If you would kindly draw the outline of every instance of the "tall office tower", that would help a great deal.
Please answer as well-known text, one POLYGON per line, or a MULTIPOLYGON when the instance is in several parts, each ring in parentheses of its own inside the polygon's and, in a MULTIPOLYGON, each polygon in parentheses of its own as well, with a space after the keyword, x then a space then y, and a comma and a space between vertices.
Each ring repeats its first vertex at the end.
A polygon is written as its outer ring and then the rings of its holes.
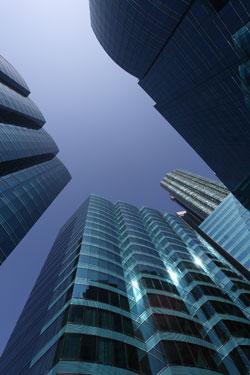
POLYGON ((207 235, 245 267, 250 271, 250 254, 249 250, 250 242, 250 212, 220 183, 185 171, 177 170, 166 174, 160 184, 171 194, 171 198, 181 205, 185 210, 177 213, 179 217, 181 217, 196 230, 200 230, 207 235))
POLYGON ((225 186, 219 182, 214 181, 182 170, 176 170, 167 174, 161 181, 161 186, 171 193, 171 198, 173 199, 186 209, 197 219, 197 222, 202 222, 207 216, 211 214, 214 210, 223 200, 229 193, 229 192, 225 186))
POLYGON ((42 128, 45 122, 43 115, 29 97, 30 91, 23 79, 13 67, 0 55, 0 264, 2 263, 68 182, 70 178, 68 171, 56 156, 58 149, 54 141, 42 128))
POLYGON ((214 211, 213 213, 206 218, 200 226, 200 229, 204 232, 221 246, 240 263, 250 271, 250 211, 243 207, 239 201, 230 193, 214 211))
POLYGON ((181 220, 169 214, 163 215, 158 211, 147 208, 138 209, 132 205, 120 202, 114 204, 100 197, 90 196, 60 230, 58 236, 0 361, 0 373, 9 375, 101 374, 105 375, 153 374, 179 375, 189 373, 193 375, 234 374, 247 374, 249 369, 250 349, 250 325, 249 314, 250 282, 181 220))
POLYGON ((90 0, 91 23, 94 33, 105 50, 118 65, 139 79, 139 85, 155 100, 155 107, 214 171, 219 178, 244 206, 250 209, 250 69, 250 0, 181 0, 177 1, 163 0, 90 0))

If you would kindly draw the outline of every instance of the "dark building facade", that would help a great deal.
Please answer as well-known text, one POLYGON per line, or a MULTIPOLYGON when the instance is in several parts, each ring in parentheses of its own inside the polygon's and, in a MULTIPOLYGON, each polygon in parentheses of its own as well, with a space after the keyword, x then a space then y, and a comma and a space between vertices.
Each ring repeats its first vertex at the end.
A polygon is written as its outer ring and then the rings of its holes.
POLYGON ((7 375, 33 375, 94 374, 112 375, 152 374, 177 375, 189 373, 193 375, 247 374, 249 370, 250 348, 250 329, 249 313, 250 281, 192 230, 180 219, 169 214, 163 215, 157 210, 146 208, 138 209, 130 204, 119 202, 114 204, 98 196, 90 196, 60 230, 58 236, 0 360, 0 373, 7 375))
POLYGON ((250 154, 250 75, 249 71, 250 57, 250 4, 248 0, 181 0, 177 1, 147 0, 90 0, 91 25, 97 38, 105 50, 117 64, 139 79, 139 85, 155 100, 155 107, 215 172, 218 177, 244 206, 250 209, 250 170, 249 166, 250 154))
POLYGON ((219 182, 208 179, 198 175, 193 174, 189 172, 180 170, 176 170, 166 174, 161 182, 161 186, 169 192, 173 200, 174 200, 190 212, 189 213, 196 217, 198 222, 201 222, 210 215, 229 193, 229 192, 225 186, 219 182))
POLYGON ((58 149, 54 141, 42 127, 45 123, 45 119, 36 105, 29 97, 30 92, 26 83, 13 66, 0 56, 0 264, 2 263, 59 193, 70 180, 69 172, 56 156, 58 149))

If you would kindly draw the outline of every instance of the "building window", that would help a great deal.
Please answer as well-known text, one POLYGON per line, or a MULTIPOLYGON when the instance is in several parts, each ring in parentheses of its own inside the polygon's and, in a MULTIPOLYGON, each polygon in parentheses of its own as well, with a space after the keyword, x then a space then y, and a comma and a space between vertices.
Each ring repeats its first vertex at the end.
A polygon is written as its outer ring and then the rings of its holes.
POLYGON ((205 333, 204 333, 201 325, 191 320, 174 316, 167 315, 161 314, 155 314, 154 313, 153 318, 156 324, 157 329, 161 331, 174 332, 182 333, 183 334, 201 338, 205 336, 205 333))
POLYGON ((137 348, 119 341, 90 335, 70 334, 65 334, 60 340, 54 362, 55 364, 59 361, 68 360, 98 363, 122 368, 134 371, 140 373, 141 366, 139 361, 138 350, 137 348))
POLYGON ((129 306, 128 299, 118 293, 94 286, 78 285, 76 283, 74 290, 73 296, 76 298, 82 298, 96 301, 114 306, 115 306, 124 310, 129 311, 129 306))
POLYGON ((202 309, 207 318, 208 319, 209 319, 214 315, 217 313, 220 314, 231 315, 240 317, 245 318, 245 316, 238 307, 232 304, 227 303, 219 301, 209 301, 203 305, 202 309))
POLYGON ((170 365, 174 365, 191 366, 199 368, 203 368, 213 370, 219 370, 219 366, 217 364, 215 356, 215 352, 210 349, 193 344, 189 343, 180 342, 176 341, 174 342, 162 341, 164 350, 165 354, 166 352, 167 361, 170 365))
POLYGON ((168 296, 162 295, 152 294, 148 294, 148 298, 150 306, 157 307, 159 307, 174 310, 185 312, 188 312, 185 305, 183 301, 168 296))
POLYGON ((232 359, 236 367, 238 368, 240 373, 242 374, 246 374, 248 370, 247 369, 249 364, 250 352, 250 347, 248 346, 239 346, 238 348, 233 350, 230 354, 230 356, 232 359), (242 357, 241 353, 242 351, 243 355, 242 357), (244 358, 245 355, 245 360, 244 358))
POLYGON ((126 317, 116 313, 102 309, 82 306, 73 305, 70 307, 68 321, 71 323, 83 325, 92 326, 119 332, 130 336, 134 336, 132 320, 126 317))
POLYGON ((246 293, 244 293, 240 295, 239 299, 248 307, 250 306, 250 294, 246 293))

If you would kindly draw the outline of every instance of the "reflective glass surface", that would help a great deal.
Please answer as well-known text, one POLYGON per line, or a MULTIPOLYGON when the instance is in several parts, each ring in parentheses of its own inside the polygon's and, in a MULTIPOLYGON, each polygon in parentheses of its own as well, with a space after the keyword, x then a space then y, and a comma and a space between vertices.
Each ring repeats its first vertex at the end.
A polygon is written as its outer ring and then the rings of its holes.
POLYGON ((100 374, 141 374, 154 375, 162 373, 167 369, 173 373, 214 374, 241 374, 242 368, 247 369, 250 325, 246 309, 239 297, 239 286, 246 287, 243 294, 247 294, 248 281, 227 261, 205 242, 179 218, 147 208, 139 210, 130 204, 119 202, 114 204, 102 198, 91 195, 61 229, 49 256, 14 331, 0 362, 0 371, 11 375, 16 373, 38 375, 63 373, 100 374), (234 362, 238 355, 242 358, 240 363, 234 362), (246 349, 241 349, 243 340, 246 349))
POLYGON ((2 263, 59 193, 70 179, 70 175, 62 163, 55 157, 58 152, 57 145, 45 130, 41 129, 45 122, 44 117, 34 102, 28 97, 30 93, 28 86, 20 75, 9 62, 0 56, 0 264, 2 263))
POLYGON ((250 253, 249 249, 250 243, 250 213, 231 193, 199 227, 219 244, 249 270, 250 270, 250 253))

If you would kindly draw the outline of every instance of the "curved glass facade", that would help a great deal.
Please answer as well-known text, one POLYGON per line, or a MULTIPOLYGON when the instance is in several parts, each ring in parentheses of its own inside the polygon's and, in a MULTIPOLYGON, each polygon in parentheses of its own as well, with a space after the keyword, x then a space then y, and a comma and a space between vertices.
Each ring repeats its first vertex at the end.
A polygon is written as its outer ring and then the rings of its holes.
POLYGON ((23 96, 6 86, 0 83, 0 121, 4 123, 8 123, 13 124, 18 126, 22 126, 35 129, 41 127, 45 124, 45 120, 42 114, 34 102, 29 98, 23 96))
POLYGON ((183 15, 188 9, 191 0, 185 1, 181 0, 175 5, 170 6, 159 0, 152 1, 148 0, 123 1, 109 0, 105 1, 99 0, 90 0, 91 25, 97 38, 104 48, 114 61, 131 74, 139 78, 142 78, 156 59, 173 31, 177 26, 183 15))
POLYGON ((30 93, 30 91, 26 83, 22 77, 8 61, 2 56, 0 56, 0 82, 1 82, 19 93, 24 96, 28 96, 30 93))
POLYGON ((178 1, 120 0, 90 0, 91 23, 94 32, 106 52, 123 68, 139 78, 139 85, 155 100, 155 107, 215 172, 219 178, 244 206, 250 209, 250 175, 249 171, 250 149, 250 100, 249 67, 250 33, 249 29, 250 15, 250 5, 248 0, 215 1, 211 0, 178 1))
POLYGON ((249 332, 250 324, 248 311, 238 296, 238 281, 245 285, 245 293, 250 292, 250 283, 210 246, 178 218, 147 208, 138 209, 130 204, 119 202, 114 204, 102 198, 91 195, 61 229, 49 256, 0 361, 0 371, 9 374, 55 375, 60 374, 153 374, 184 374, 188 373, 209 375, 216 374, 244 374, 248 372, 250 341, 249 332))
POLYGON ((41 112, 28 96, 30 92, 25 82, 19 74, 4 58, 0 56, 0 204, 1 208, 0 217, 0 264, 1 264, 68 182, 70 178, 68 171, 60 161, 55 157, 58 152, 57 145, 44 129, 39 129, 44 125, 45 120, 41 112))
POLYGON ((0 264, 3 262, 13 249, 20 241, 51 203, 69 180, 70 176, 67 170, 59 159, 55 158, 49 161, 44 162, 26 169, 4 176, 0 178, 0 264))
POLYGON ((56 144, 49 134, 45 130, 41 129, 36 131, 7 124, 0 124, 0 146, 1 150, 0 157, 0 164, 8 161, 9 162, 13 160, 27 158, 32 156, 39 155, 49 154, 56 155, 58 152, 58 148, 56 144))

